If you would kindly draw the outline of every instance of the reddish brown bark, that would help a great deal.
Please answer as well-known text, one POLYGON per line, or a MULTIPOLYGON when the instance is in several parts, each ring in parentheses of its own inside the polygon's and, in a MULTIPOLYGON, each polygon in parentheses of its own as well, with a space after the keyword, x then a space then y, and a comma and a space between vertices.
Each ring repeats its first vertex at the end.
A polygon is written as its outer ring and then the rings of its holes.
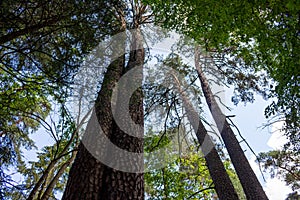
POLYGON ((97 139, 96 134, 100 133, 97 124, 99 124, 103 132, 112 143, 124 151, 140 153, 143 154, 143 122, 144 124, 142 93, 141 89, 137 89, 130 98, 129 105, 123 103, 127 89, 131 87, 130 84, 134 83, 141 86, 143 78, 143 72, 142 68, 144 61, 144 50, 142 46, 141 34, 138 28, 133 35, 132 51, 130 53, 128 62, 125 68, 125 57, 121 56, 109 66, 96 101, 95 109, 90 120, 85 134, 83 138, 84 143, 80 144, 78 153, 70 172, 69 178, 65 192, 63 196, 63 200, 82 200, 80 199, 91 200, 101 199, 108 200, 124 200, 128 199, 140 200, 144 199, 143 160, 142 156, 135 158, 126 158, 118 154, 110 152, 105 141, 97 139), (134 77, 130 77, 124 84, 118 85, 117 98, 112 101, 112 94, 117 82, 120 81, 121 76, 126 74, 131 69, 138 69, 134 77), (99 152, 99 154, 103 154, 106 159, 114 160, 116 168, 103 164, 88 151, 99 152), (128 126, 128 120, 131 120, 141 128, 137 129, 130 127, 124 131, 124 127, 128 126), (130 119, 123 117, 126 106, 129 106, 130 119), (121 166, 128 166, 128 171, 116 169, 121 166), (114 111, 111 105, 116 103, 116 110, 114 111), (117 120, 113 114, 113 110, 119 117, 117 120), (86 144, 92 145, 87 149, 86 144), (137 134, 139 137, 132 136, 137 134))
POLYGON ((195 49, 195 64, 201 84, 203 93, 209 108, 216 123, 219 131, 226 147, 237 174, 239 178, 246 196, 250 200, 266 200, 268 199, 263 189, 251 167, 238 141, 225 116, 218 105, 215 99, 208 82, 201 68, 200 64, 200 52, 197 46, 195 49))
MULTIPOLYGON (((82 200, 80 199, 93 200, 100 199, 103 182, 103 173, 106 167, 89 152, 82 142, 81 142, 78 148, 78 152, 75 160, 71 168, 66 188, 62 199, 67 200, 82 200)), ((87 144, 94 145, 87 148, 91 149, 94 148, 98 150, 103 150, 105 153, 105 142, 95 140, 96 134, 99 134, 98 123, 103 131, 103 133, 108 136, 111 135, 112 129, 111 97, 111 92, 117 82, 121 76, 123 70, 125 59, 123 55, 110 64, 105 75, 102 86, 95 104, 95 109, 93 112, 86 129, 83 139, 87 144)))
POLYGON ((220 200, 237 200, 239 199, 237 194, 229 177, 218 153, 213 142, 208 134, 206 129, 201 120, 197 112, 193 107, 191 103, 187 97, 184 91, 181 89, 179 80, 173 75, 175 82, 176 87, 179 92, 184 105, 184 107, 187 113, 187 116, 195 132, 202 150, 204 154, 207 166, 211 177, 214 183, 217 194, 220 200))

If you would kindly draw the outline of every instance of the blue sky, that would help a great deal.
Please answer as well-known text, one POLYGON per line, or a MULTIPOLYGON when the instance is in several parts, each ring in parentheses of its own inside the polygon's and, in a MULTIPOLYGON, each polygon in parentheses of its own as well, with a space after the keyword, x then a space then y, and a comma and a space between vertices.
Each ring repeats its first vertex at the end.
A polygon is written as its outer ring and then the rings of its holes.
MULTIPOLYGON (((247 103, 247 105, 241 103, 236 106, 231 102, 231 98, 233 94, 232 89, 226 89, 222 88, 212 87, 217 93, 217 90, 224 90, 225 92, 221 95, 223 100, 225 100, 226 105, 233 109, 231 112, 225 111, 226 114, 231 115, 236 115, 232 120, 239 129, 241 133, 246 140, 250 145, 253 150, 257 153, 271 150, 279 147, 283 140, 279 136, 277 132, 276 137, 272 136, 272 127, 267 128, 263 129, 262 127, 267 121, 264 115, 264 110, 266 106, 270 104, 270 101, 264 101, 261 96, 255 95, 255 99, 254 103, 247 103), (273 138, 270 140, 271 136, 273 138)), ((276 178, 270 179, 267 173, 265 173, 267 182, 264 182, 262 178, 257 165, 255 162, 255 158, 254 156, 245 144, 241 144, 246 151, 246 154, 254 170, 262 184, 267 194, 271 200, 280 200, 285 198, 287 194, 291 192, 291 190, 286 188, 284 182, 280 181, 276 178)), ((38 132, 32 135, 32 139, 37 142, 37 146, 40 148, 44 146, 55 142, 44 132, 40 130, 38 132)), ((169 51, 170 46, 174 38, 163 42, 159 45, 154 46, 155 51, 157 52, 162 50, 164 54, 169 51)), ((35 151, 25 151, 25 158, 31 160, 35 158, 35 151)), ((209 113, 205 115, 209 118, 209 113)))
MULTIPOLYGON (((248 103, 245 107, 242 103, 237 106, 231 105, 230 107, 234 109, 229 113, 237 115, 233 120, 240 130, 243 136, 248 142, 255 152, 258 153, 264 151, 272 150, 274 148, 278 148, 280 144, 282 144, 282 139, 278 133, 271 134, 272 128, 268 128, 262 129, 261 126, 267 122, 263 114, 264 108, 269 104, 259 96, 255 96, 256 100, 254 103, 248 103)), ((247 149, 246 154, 249 160, 252 167, 257 175, 267 194, 271 200, 281 200, 285 198, 287 194, 292 190, 285 186, 285 183, 276 178, 272 179, 269 177, 268 173, 265 173, 266 181, 265 183, 261 177, 261 174, 257 165, 255 162, 255 158, 248 148, 244 145, 244 149, 247 149)), ((53 143, 53 139, 46 133, 41 130, 31 136, 37 142, 37 146, 40 148, 46 145, 53 143)), ((29 160, 35 159, 35 150, 33 151, 25 151, 25 157, 29 160)), ((227 92, 225 96, 226 96, 226 103, 230 104, 230 92, 227 92)))
MULTIPOLYGON (((254 103, 248 103, 245 107, 242 103, 235 107, 232 103, 233 112, 232 110, 231 114, 236 114, 234 121, 239 128, 243 136, 247 141, 251 147, 256 153, 263 152, 275 149, 279 149, 281 145, 283 145, 286 140, 282 133, 283 132, 275 131, 281 128, 282 124, 275 124, 266 128, 262 128, 264 124, 268 122, 264 115, 264 109, 272 102, 263 100, 260 96, 256 95, 254 103)), ((253 169, 259 179, 265 190, 270 200, 282 200, 286 198, 288 194, 292 192, 290 188, 286 186, 284 181, 279 180, 277 177, 271 178, 268 173, 264 173, 264 175, 266 182, 263 179, 257 163, 255 161, 255 156, 251 152, 247 146, 243 145, 245 150, 247 148, 246 154, 253 169)))

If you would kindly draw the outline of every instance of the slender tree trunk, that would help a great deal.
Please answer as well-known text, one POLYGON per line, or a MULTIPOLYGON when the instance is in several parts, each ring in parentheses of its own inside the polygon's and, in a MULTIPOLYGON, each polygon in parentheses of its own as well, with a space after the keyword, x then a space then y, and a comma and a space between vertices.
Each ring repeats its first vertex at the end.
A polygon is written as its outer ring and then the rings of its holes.
POLYGON ((222 162, 213 142, 207 132, 198 114, 187 97, 185 93, 181 88, 180 83, 176 76, 172 73, 173 79, 174 77, 176 87, 180 94, 185 108, 187 113, 187 116, 192 125, 193 128, 196 133, 198 140, 201 145, 201 149, 204 154, 208 169, 211 177, 214 183, 216 191, 220 200, 237 200, 239 199, 237 194, 222 162))
POLYGON ((53 191, 53 190, 59 179, 63 174, 67 168, 74 160, 76 156, 76 151, 73 151, 70 159, 68 160, 61 166, 56 174, 48 185, 45 191, 40 199, 43 200, 48 200, 50 197, 53 191))
POLYGON ((72 134, 71 138, 70 139, 61 152, 51 161, 42 175, 34 186, 34 187, 30 193, 27 198, 27 200, 31 200, 36 198, 34 197, 38 194, 36 193, 43 191, 43 185, 47 185, 46 183, 48 178, 51 177, 52 179, 52 176, 50 176, 51 172, 52 172, 59 162, 59 161, 67 152, 69 148, 74 141, 76 137, 77 133, 78 130, 75 130, 72 134))
POLYGON ((195 64, 201 84, 202 90, 209 108, 215 121, 217 126, 228 152, 235 169, 239 178, 244 191, 246 196, 248 200, 266 200, 268 199, 263 189, 251 167, 237 139, 236 138, 234 133, 227 121, 226 116, 222 112, 216 101, 212 92, 209 86, 209 84, 204 74, 200 65, 200 52, 197 46, 195 49, 195 64))

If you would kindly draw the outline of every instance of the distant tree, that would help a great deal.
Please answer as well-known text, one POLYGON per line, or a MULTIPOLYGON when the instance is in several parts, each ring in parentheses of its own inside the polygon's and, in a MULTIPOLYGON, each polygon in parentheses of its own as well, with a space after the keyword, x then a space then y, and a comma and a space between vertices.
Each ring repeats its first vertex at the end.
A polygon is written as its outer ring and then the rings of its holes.
MULTIPOLYGON (((182 76, 181 77, 173 71, 169 71, 169 78, 172 82, 173 90, 177 91, 178 93, 187 117, 196 136, 198 141, 201 146, 201 150, 204 155, 210 175, 215 185, 216 191, 220 199, 227 199, 229 198, 234 199, 238 199, 237 194, 229 177, 218 153, 214 143, 202 121, 197 111, 194 107, 187 94, 185 91, 186 84, 182 76)), ((161 64, 168 67, 172 69, 176 69, 187 68, 182 62, 181 58, 174 54, 170 54, 161 64)))
POLYGON ((297 192, 292 192, 294 193, 290 193, 286 199, 287 200, 298 200, 300 196, 297 192))
POLYGON ((199 79, 201 84, 202 90, 211 113, 223 140, 231 160, 234 166, 238 176, 240 180, 246 195, 248 199, 268 199, 263 189, 250 165, 250 164, 244 153, 243 149, 241 147, 227 118, 219 106, 215 98, 210 86, 207 78, 203 71, 203 67, 207 67, 206 64, 208 58, 204 58, 201 62, 201 58, 206 56, 205 55, 201 55, 200 48, 196 46, 195 49, 195 65, 199 79))
MULTIPOLYGON (((151 170, 145 174, 145 190, 146 196, 150 199, 214 199, 216 195, 214 184, 209 174, 206 162, 202 153, 198 151, 197 145, 191 139, 191 135, 184 132, 185 128, 176 128, 172 131, 168 131, 167 134, 163 132, 161 134, 157 135, 153 133, 147 133, 147 137, 145 141, 145 151, 153 151, 153 144, 157 149, 162 147, 169 149, 165 151, 165 165, 161 168, 151 170), (159 146, 157 146, 158 141, 160 141, 159 146), (172 139, 173 144, 170 143, 172 139)), ((222 160, 239 196, 239 199, 246 199, 236 173, 232 170, 228 161, 226 161, 221 149, 217 149, 222 156, 222 160)))
MULTIPOLYGON (((299 5, 295 1, 267 2, 258 1, 254 2, 228 1, 199 1, 195 2, 178 0, 174 1, 159 1, 145 0, 145 2, 151 4, 158 24, 163 24, 163 26, 181 33, 197 41, 207 52, 223 54, 228 56, 239 62, 239 66, 248 66, 254 71, 264 74, 271 78, 266 79, 268 89, 265 97, 274 98, 274 100, 265 110, 265 117, 272 118, 271 122, 277 121, 284 121, 284 126, 285 134, 289 140, 285 147, 295 152, 299 152, 299 123, 300 119, 299 100, 300 89, 299 84, 299 48, 300 44, 299 27, 299 5)), ((234 102, 239 98, 233 98, 234 102)), ((232 65, 233 69, 238 66, 232 65)))
POLYGON ((259 154, 259 159, 263 164, 264 168, 270 172, 272 178, 273 177, 279 177, 281 178, 294 190, 300 189, 300 168, 299 164, 300 160, 299 156, 299 152, 295 152, 291 150, 284 149, 282 150, 275 150, 259 154))

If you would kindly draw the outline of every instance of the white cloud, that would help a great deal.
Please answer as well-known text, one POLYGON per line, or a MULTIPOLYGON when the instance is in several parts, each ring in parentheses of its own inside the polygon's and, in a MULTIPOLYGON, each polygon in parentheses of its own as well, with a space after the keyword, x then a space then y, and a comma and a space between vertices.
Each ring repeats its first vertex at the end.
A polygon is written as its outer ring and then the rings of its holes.
MULTIPOLYGON (((270 200, 282 200, 286 199, 287 195, 293 191, 287 186, 286 186, 285 182, 281 180, 276 177, 272 178, 269 176, 266 178, 266 182, 262 185, 264 185, 264 189, 266 193, 270 200)), ((281 130, 283 126, 283 122, 277 122, 272 125, 272 135, 266 144, 270 147, 275 150, 281 149, 283 145, 287 142, 287 138, 282 134, 285 132, 281 131, 281 130)), ((257 167, 258 170, 258 164, 254 163, 257 167)), ((256 175, 260 176, 260 173, 256 175)))
POLYGON ((282 148, 283 145, 287 142, 287 138, 283 135, 283 131, 279 130, 283 127, 283 122, 277 122, 272 125, 272 133, 273 133, 269 140, 268 139, 267 145, 272 148, 274 149, 278 149, 282 148))
POLYGON ((264 189, 267 195, 270 200, 282 200, 286 199, 287 195, 293 191, 287 186, 286 186, 284 182, 280 180, 275 177, 276 178, 267 178, 266 183, 264 189))
POLYGON ((293 191, 289 188, 289 187, 284 184, 286 183, 277 178, 276 177, 272 178, 269 176, 265 174, 264 173, 266 181, 263 180, 258 164, 255 161, 255 156, 251 156, 251 157, 249 160, 249 162, 254 172, 259 179, 263 187, 263 188, 267 195, 270 200, 282 200, 286 199, 287 195, 293 191))

